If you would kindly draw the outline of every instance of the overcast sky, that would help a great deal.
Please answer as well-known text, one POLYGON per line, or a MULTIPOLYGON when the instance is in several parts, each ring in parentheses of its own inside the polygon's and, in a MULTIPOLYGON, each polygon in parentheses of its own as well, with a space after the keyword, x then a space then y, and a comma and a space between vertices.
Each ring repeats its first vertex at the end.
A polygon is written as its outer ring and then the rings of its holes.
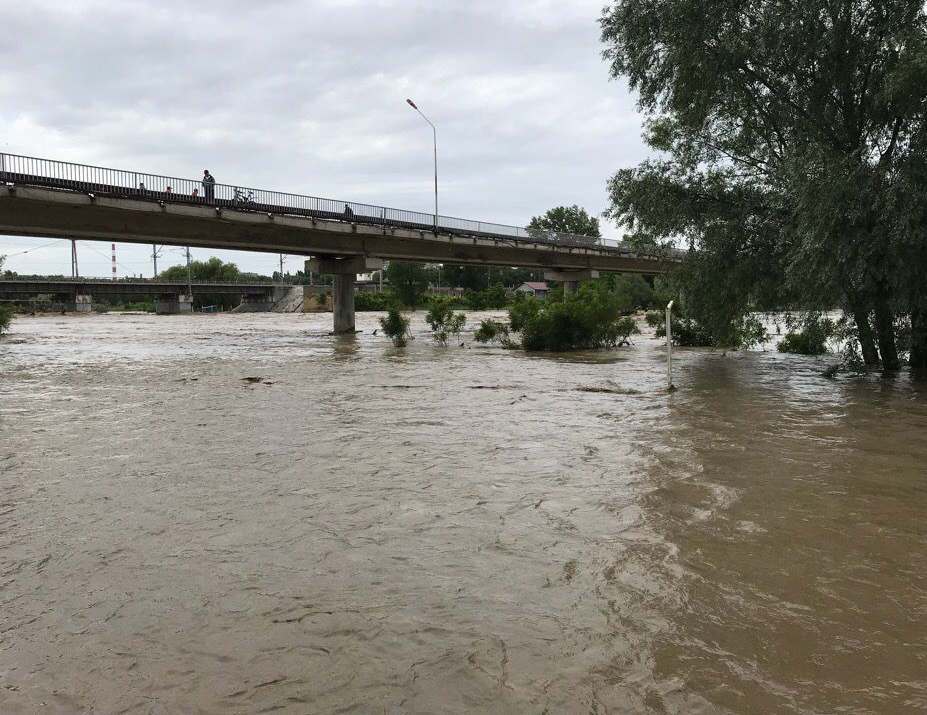
MULTIPOLYGON (((432 130, 404 101, 411 96, 438 129, 439 195, 441 214, 521 225, 552 206, 576 203, 597 214, 606 207, 605 182, 617 168, 639 162, 649 154, 641 139, 641 118, 625 85, 608 79, 597 22, 604 0, 223 0, 219 2, 160 0, 0 0, 4 39, 0 46, 0 145, 1 151, 192 178, 208 167, 219 182, 427 211, 433 208, 432 130)), ((18 272, 70 273, 70 244, 0 236, 0 254, 8 254, 7 267, 18 272)), ((279 261, 275 255, 193 250, 195 259, 217 254, 247 270, 270 273, 279 261)), ((81 274, 109 275, 108 243, 79 243, 81 274)), ((118 244, 119 273, 151 273, 150 247, 118 244)), ((182 261, 179 249, 165 249, 158 268, 182 261)), ((302 257, 287 259, 289 271, 301 267, 302 257)), ((607 236, 619 235, 615 228, 603 226, 607 236)))

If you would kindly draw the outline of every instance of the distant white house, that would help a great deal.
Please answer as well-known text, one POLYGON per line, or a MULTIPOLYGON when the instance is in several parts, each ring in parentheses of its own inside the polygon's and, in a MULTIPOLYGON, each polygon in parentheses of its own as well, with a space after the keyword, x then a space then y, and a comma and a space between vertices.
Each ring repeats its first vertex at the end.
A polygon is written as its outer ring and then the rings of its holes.
POLYGON ((545 297, 549 289, 547 282, 525 282, 515 289, 517 292, 524 293, 540 298, 545 297))

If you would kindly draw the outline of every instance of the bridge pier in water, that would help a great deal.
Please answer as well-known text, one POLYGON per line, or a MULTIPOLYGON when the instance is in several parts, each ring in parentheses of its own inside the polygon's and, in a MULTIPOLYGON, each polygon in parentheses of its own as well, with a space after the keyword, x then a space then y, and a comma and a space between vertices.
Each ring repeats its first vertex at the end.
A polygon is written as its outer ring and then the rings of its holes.
POLYGON ((157 295, 154 300, 155 314, 162 315, 188 313, 192 313, 192 296, 171 293, 157 295))
POLYGON ((306 260, 305 271, 333 275, 332 301, 333 305, 333 329, 335 334, 355 333, 355 282, 357 274, 372 272, 383 268, 384 260, 360 256, 340 258, 319 256, 306 260))
POLYGON ((236 312, 270 312, 278 302, 283 299, 290 290, 289 286, 284 287, 278 286, 255 286, 255 290, 241 293, 241 303, 236 312))
POLYGON ((88 294, 77 294, 70 296, 64 302, 66 310, 81 313, 88 313, 92 312, 92 296, 88 294))
POLYGON ((590 269, 574 270, 555 270, 545 271, 544 280, 562 282, 565 295, 575 292, 582 281, 597 278, 599 277, 599 271, 590 269))

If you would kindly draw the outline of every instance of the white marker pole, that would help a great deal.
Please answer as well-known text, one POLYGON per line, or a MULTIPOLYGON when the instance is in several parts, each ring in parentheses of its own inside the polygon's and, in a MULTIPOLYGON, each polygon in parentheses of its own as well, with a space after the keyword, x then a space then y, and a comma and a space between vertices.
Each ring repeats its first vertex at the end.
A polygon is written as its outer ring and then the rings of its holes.
POLYGON ((674 389, 672 377, 672 331, 671 324, 672 308, 674 301, 671 300, 668 304, 666 310, 666 331, 667 353, 667 389, 670 390, 674 389))

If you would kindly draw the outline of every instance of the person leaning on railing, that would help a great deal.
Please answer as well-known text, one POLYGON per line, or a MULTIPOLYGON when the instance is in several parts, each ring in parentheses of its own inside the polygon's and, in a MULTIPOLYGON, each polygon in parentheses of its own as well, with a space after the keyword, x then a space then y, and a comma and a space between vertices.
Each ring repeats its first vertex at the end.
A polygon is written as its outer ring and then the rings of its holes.
POLYGON ((216 182, 214 178, 207 168, 204 172, 204 176, 202 183, 206 200, 209 203, 213 202, 215 195, 215 186, 216 182))

